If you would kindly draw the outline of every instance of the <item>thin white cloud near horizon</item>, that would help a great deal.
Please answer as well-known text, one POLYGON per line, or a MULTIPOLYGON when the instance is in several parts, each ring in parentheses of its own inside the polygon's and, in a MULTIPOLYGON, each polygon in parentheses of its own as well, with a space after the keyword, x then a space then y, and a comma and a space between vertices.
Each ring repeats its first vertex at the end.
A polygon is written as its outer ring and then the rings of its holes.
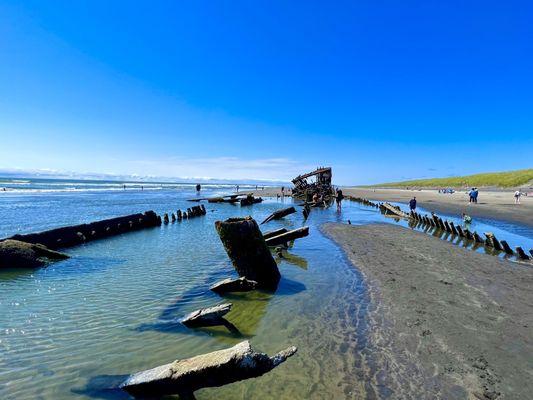
POLYGON ((301 173, 314 168, 315 166, 306 165, 289 158, 246 159, 235 157, 190 158, 182 157, 134 160, 115 160, 113 168, 102 168, 98 170, 86 171, 75 171, 59 168, 30 168, 6 166, 0 166, 0 174, 33 176, 64 177, 75 179, 84 179, 91 178, 95 179, 128 178, 148 179, 191 180, 195 179, 202 180, 269 181, 281 182, 290 180, 301 173))

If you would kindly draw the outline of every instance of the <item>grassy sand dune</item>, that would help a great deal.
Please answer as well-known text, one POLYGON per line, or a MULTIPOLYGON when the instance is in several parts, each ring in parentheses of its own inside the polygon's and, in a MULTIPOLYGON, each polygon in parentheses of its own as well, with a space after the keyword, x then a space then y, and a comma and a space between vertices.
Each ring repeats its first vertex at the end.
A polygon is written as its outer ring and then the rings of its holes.
POLYGON ((458 188, 471 187, 491 187, 512 188, 526 186, 533 186, 533 169, 526 169, 522 170, 510 171, 504 172, 486 173, 464 176, 443 178, 425 179, 411 180, 399 182, 385 183, 377 185, 372 185, 367 187, 389 187, 393 188, 402 187, 425 187, 429 188, 450 187, 458 188))

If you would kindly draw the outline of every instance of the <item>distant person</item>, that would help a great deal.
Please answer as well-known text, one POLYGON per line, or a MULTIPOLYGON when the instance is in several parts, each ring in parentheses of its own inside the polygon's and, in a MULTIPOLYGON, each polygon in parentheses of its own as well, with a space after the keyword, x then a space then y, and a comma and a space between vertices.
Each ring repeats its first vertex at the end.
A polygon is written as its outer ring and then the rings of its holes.
POLYGON ((284 197, 285 195, 284 190, 285 192, 285 189, 283 185, 281 188, 281 196, 284 197))
POLYGON ((202 185, 198 184, 196 186, 196 191, 199 192, 201 191, 201 186, 202 185))
POLYGON ((479 190, 476 188, 474 188, 474 193, 473 191, 474 199, 474 203, 475 203, 479 202, 476 200, 478 200, 479 190))
POLYGON ((472 203, 474 200, 474 188, 471 188, 471 189, 468 194, 469 196, 469 203, 472 203))
POLYGON ((141 187, 141 191, 145 190, 144 189, 142 184, 141 187))
POLYGON ((413 197, 409 202, 410 211, 412 211, 412 212, 416 211, 417 202, 416 197, 413 197))
POLYGON ((123 190, 126 190, 126 186, 124 183, 123 188, 123 190))
POLYGON ((472 221, 472 217, 466 214, 467 213, 462 213, 462 218, 464 223, 466 224, 470 224, 472 221))
POLYGON ((236 191, 238 194, 239 190, 239 185, 236 185, 236 191))
POLYGON ((337 211, 340 212, 342 211, 342 201, 344 197, 342 191, 343 190, 337 189, 336 194, 337 211))
POLYGON ((522 194, 521 193, 518 189, 514 194, 515 204, 520 204, 520 198, 522 194))

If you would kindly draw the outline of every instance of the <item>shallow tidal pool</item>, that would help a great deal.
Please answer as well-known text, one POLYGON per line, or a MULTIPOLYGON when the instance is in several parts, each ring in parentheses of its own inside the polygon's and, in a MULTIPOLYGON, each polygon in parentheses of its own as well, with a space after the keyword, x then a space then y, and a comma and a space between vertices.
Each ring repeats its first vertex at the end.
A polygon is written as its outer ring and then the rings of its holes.
MULTIPOLYGON (((255 349, 272 354, 291 345, 298 346, 298 353, 276 369, 262 377, 217 388, 207 388, 196 392, 197 399, 326 399, 387 397, 387 389, 382 384, 373 358, 371 344, 366 341, 367 315, 371 307, 362 277, 347 261, 338 247, 321 233, 320 224, 330 221, 361 223, 386 222, 374 209, 345 201, 343 214, 337 214, 334 207, 325 210, 314 209, 305 223, 300 210, 284 219, 261 226, 265 230, 310 226, 310 236, 295 242, 282 259, 276 258, 282 277, 275 293, 257 291, 221 297, 209 291, 209 286, 219 280, 236 275, 215 231, 214 222, 225 218, 250 215, 260 222, 274 210, 294 204, 290 198, 265 200, 262 204, 245 207, 227 204, 207 204, 207 216, 93 242, 65 250, 73 258, 36 270, 0 271, 0 399, 128 399, 124 392, 107 389, 128 374, 199 354, 229 347, 243 340, 249 340, 255 349), (234 307, 226 317, 239 331, 234 333, 223 327, 187 329, 178 322, 179 318, 196 309, 230 301, 234 307)), ((193 206, 185 199, 196 196, 191 190, 164 190, 148 192, 57 193, 0 197, 1 236, 102 219, 152 209, 160 214, 193 206)), ((214 190, 202 195, 220 194, 214 190)))

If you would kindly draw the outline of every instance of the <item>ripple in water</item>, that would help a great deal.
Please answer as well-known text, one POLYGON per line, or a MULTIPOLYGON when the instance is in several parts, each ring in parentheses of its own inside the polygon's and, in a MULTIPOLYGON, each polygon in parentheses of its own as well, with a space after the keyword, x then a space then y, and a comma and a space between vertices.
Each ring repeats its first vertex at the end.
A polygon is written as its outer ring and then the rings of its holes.
MULTIPOLYGON (((217 388, 199 390, 196 394, 198 399, 267 399, 382 398, 405 382, 389 382, 376 366, 382 362, 366 334, 370 327, 369 312, 373 306, 361 275, 348 264, 341 251, 320 233, 319 225, 326 221, 351 218, 354 223, 384 222, 380 215, 363 207, 347 204, 342 218, 332 210, 313 210, 307 223, 311 228, 309 237, 296 242, 286 259, 278 260, 283 277, 275 294, 256 291, 221 298, 208 290, 209 286, 216 281, 235 274, 214 229, 214 220, 251 214, 259 220, 281 206, 280 201, 272 200, 245 209, 227 204, 208 205, 208 214, 201 218, 110 238, 67 250, 72 258, 42 269, 27 271, 3 271, 0 276, 0 399, 89 399, 94 398, 117 399, 129 398, 124 393, 106 390, 127 374, 172 361, 227 347, 248 338, 258 350, 272 353, 293 344, 299 347, 298 353, 286 363, 263 377, 217 388), (234 306, 227 318, 236 329, 217 327, 192 330, 183 328, 176 320, 191 310, 230 300, 234 306)), ((4 234, 33 230, 28 227, 51 227, 153 209, 160 213, 190 206, 185 200, 187 193, 162 190, 157 192, 50 195, 41 195, 36 202, 42 214, 35 220, 27 207, 30 195, 0 199, 0 217, 9 214, 4 234), (26 213, 10 212, 7 202, 20 202, 26 213)), ((267 229, 300 227, 303 223, 299 212, 284 220, 269 223, 267 229)))

